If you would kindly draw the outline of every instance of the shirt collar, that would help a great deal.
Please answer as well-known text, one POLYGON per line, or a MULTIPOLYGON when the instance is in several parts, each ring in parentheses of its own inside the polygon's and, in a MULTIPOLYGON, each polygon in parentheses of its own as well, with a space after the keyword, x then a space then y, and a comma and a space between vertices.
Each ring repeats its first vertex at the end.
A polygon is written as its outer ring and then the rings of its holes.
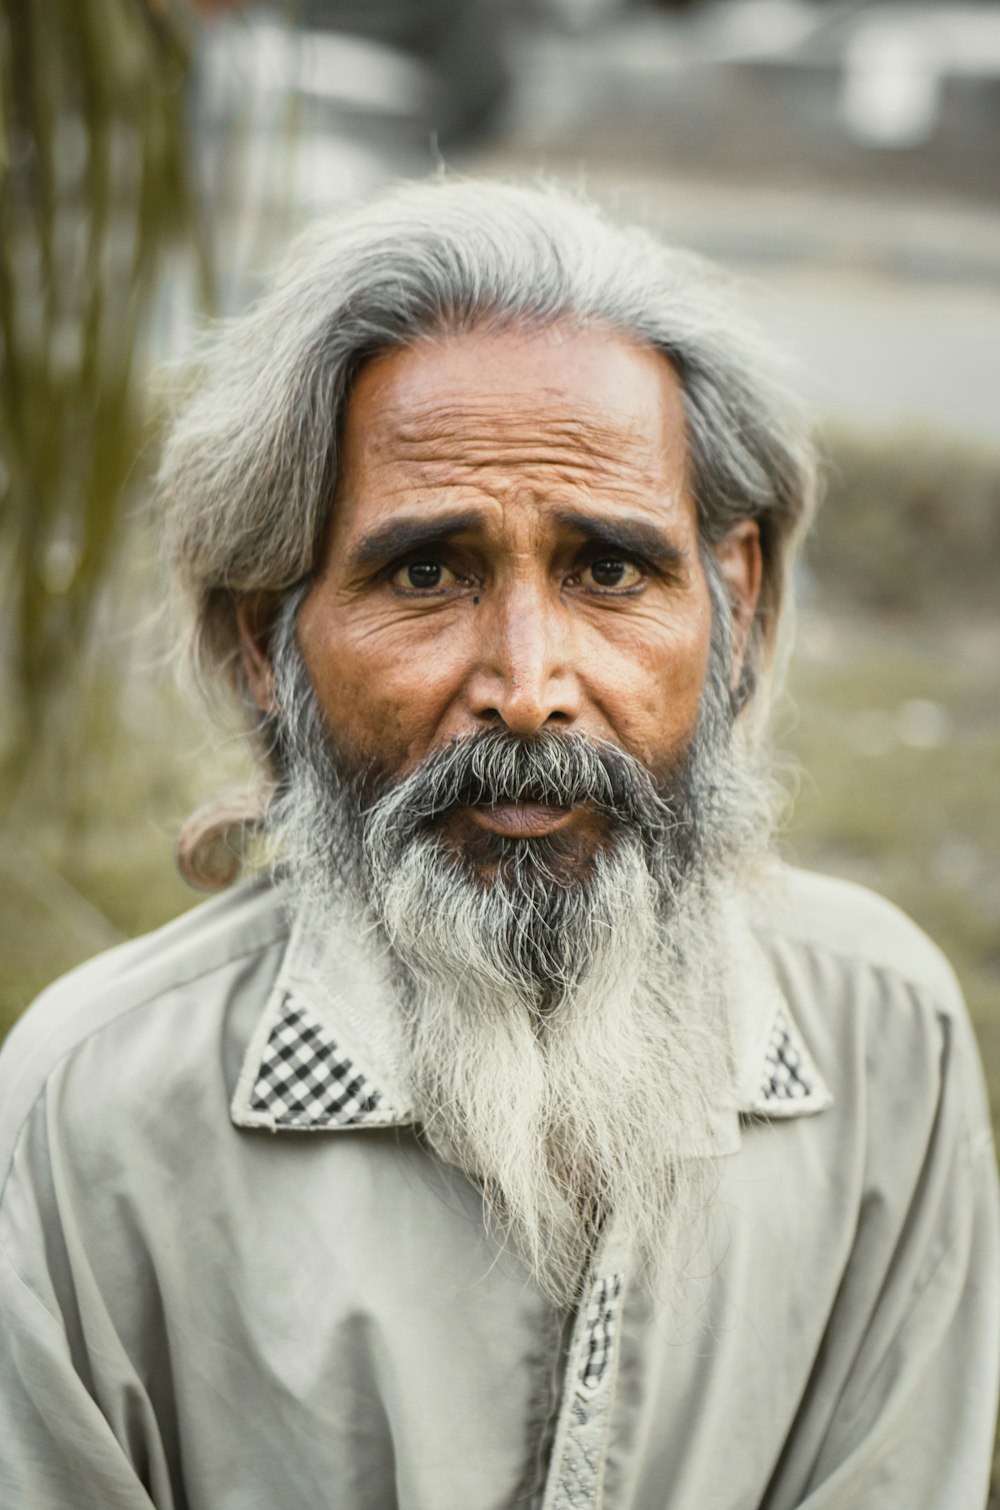
MULTIPOLYGON (((387 962, 372 925, 356 915, 321 921, 305 907, 294 918, 282 966, 248 1046, 231 1106, 231 1118, 238 1127, 305 1132, 398 1126, 415 1122, 414 1096, 407 1078, 404 1029, 387 962)), ((733 1066, 728 1100, 718 1107, 705 1134, 684 1151, 692 1155, 725 1155, 738 1151, 742 1118, 785 1119, 822 1111, 833 1102, 786 998, 737 898, 724 907, 722 923, 728 970, 726 1005, 733 1066)))

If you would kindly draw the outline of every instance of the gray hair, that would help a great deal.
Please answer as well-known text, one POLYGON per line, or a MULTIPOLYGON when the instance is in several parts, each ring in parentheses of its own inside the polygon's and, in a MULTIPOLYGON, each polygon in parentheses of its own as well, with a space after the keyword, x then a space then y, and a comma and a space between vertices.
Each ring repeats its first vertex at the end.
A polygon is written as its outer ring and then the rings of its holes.
POLYGON ((664 353, 683 382, 689 438, 690 475, 704 545, 712 545, 743 517, 758 520, 763 554, 763 580, 751 652, 755 674, 773 667, 793 554, 814 507, 815 467, 806 424, 792 397, 776 382, 774 357, 731 308, 722 275, 699 257, 660 245, 641 228, 617 226, 587 200, 551 187, 445 179, 401 186, 370 206, 312 227, 295 244, 270 293, 224 330, 203 362, 200 379, 167 440, 160 473, 168 566, 186 606, 188 654, 202 682, 220 674, 243 701, 249 696, 239 654, 235 607, 241 595, 262 591, 282 595, 313 572, 337 489, 339 435, 352 385, 363 363, 380 352, 475 327, 545 326, 561 320, 608 327, 664 353))

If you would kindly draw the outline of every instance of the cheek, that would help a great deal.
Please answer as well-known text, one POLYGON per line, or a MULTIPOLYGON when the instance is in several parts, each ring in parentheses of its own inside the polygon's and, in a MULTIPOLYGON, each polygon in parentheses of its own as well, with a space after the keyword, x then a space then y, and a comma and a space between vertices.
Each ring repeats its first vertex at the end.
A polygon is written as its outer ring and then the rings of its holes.
POLYGON ((300 647, 313 687, 336 742, 359 757, 376 752, 380 760, 397 769, 420 757, 431 743, 453 679, 448 657, 429 649, 415 657, 412 639, 404 625, 389 627, 367 623, 362 615, 343 619, 311 609, 308 599, 300 614, 298 630, 300 647))
POLYGON ((623 745, 653 769, 682 751, 693 734, 698 718, 710 654, 711 610, 707 600, 692 603, 687 613, 632 621, 610 645, 605 641, 600 662, 601 701, 606 719, 623 745))

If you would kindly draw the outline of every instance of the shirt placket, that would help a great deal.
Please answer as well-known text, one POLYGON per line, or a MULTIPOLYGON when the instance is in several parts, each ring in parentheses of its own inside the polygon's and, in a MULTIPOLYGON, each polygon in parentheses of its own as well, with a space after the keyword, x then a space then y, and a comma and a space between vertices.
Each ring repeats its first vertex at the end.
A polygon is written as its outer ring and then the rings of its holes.
POLYGON ((626 1281, 626 1252, 612 1234, 600 1245, 589 1268, 573 1330, 542 1510, 600 1510, 618 1363, 620 1326, 626 1281))

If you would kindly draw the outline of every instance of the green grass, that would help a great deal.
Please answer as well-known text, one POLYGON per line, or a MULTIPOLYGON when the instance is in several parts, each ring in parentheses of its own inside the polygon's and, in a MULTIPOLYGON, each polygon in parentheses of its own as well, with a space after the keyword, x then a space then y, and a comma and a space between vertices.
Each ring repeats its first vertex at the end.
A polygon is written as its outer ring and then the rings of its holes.
POLYGON ((837 612, 849 603, 876 614, 905 613, 927 621, 932 617, 953 621, 974 614, 996 617, 996 567, 1000 557, 1000 458, 996 451, 961 440, 923 431, 869 437, 833 430, 824 440, 826 496, 806 556, 822 594, 837 612))
POLYGON ((200 900, 178 875, 172 856, 177 829, 184 816, 217 788, 247 779, 250 767, 239 741, 213 733, 206 718, 196 716, 170 687, 136 682, 123 697, 123 716, 92 707, 84 716, 76 750, 53 765, 43 764, 13 798, 8 793, 0 828, 0 1035, 45 984, 112 942, 150 930, 200 900))
POLYGON ((962 982, 982 1049, 995 1125, 1000 1125, 1000 804, 1000 658, 968 633, 951 640, 939 631, 928 645, 870 620, 808 625, 789 681, 798 717, 784 741, 801 763, 802 775, 786 848, 800 863, 862 881, 891 898, 923 926, 948 955, 962 982))

